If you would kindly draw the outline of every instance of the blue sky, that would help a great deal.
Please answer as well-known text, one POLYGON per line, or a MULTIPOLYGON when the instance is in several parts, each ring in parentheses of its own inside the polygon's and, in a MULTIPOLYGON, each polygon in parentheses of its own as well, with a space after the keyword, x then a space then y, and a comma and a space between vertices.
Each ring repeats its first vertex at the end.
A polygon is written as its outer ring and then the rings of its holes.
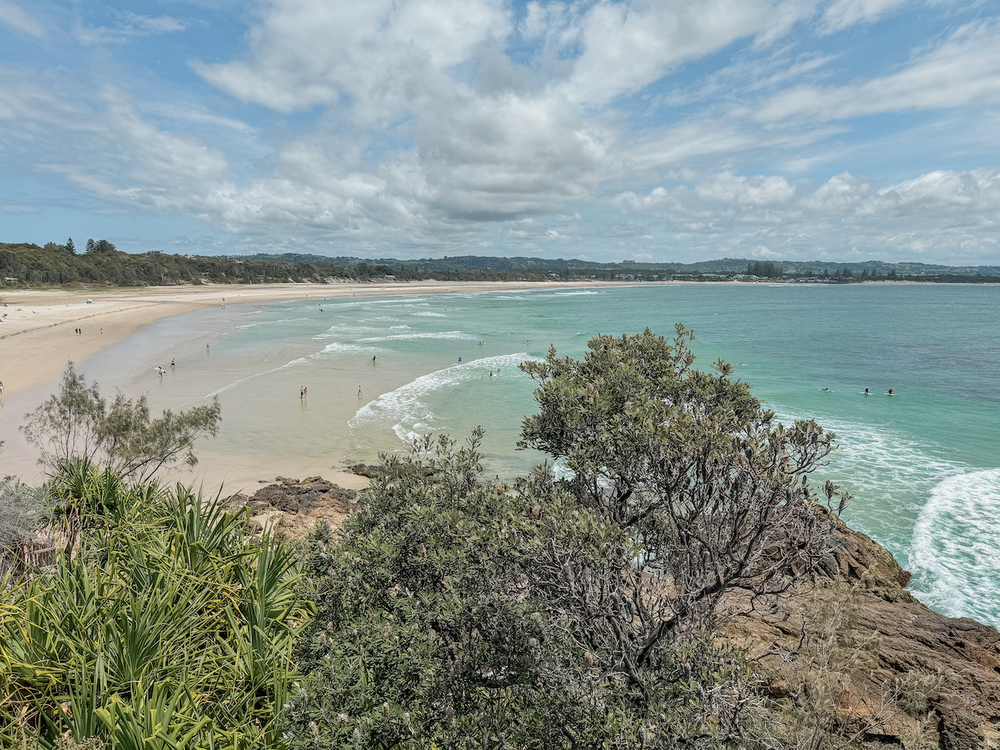
POLYGON ((506 2, 502 0, 166 0, 139 2, 0 0, 0 241, 42 243, 105 237, 123 250, 211 254, 296 251, 332 255, 410 258, 465 254, 688 262, 721 257, 910 261, 1000 265, 1000 8, 997 3, 953 0, 654 0, 650 2, 506 2))

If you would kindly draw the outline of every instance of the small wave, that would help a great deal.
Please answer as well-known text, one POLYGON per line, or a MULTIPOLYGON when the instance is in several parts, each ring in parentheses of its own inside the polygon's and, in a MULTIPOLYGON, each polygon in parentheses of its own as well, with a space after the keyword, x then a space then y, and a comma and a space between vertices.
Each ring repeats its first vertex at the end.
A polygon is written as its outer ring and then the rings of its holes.
POLYGON ((304 364, 309 361, 309 357, 301 357, 288 362, 278 367, 256 373, 232 382, 204 396, 205 401, 235 388, 244 383, 251 380, 295 365, 304 364))
POLYGON ((913 531, 911 567, 919 580, 918 594, 925 603, 951 616, 969 616, 994 625, 1000 624, 1000 608, 997 595, 1000 574, 1000 469, 988 469, 959 474, 945 479, 934 487, 913 531))
POLYGON ((402 334, 386 336, 359 339, 360 342, 378 342, 396 340, 425 339, 460 340, 478 340, 478 337, 461 331, 450 331, 446 332, 402 334))
POLYGON ((577 290, 579 291, 559 292, 553 293, 557 296, 569 296, 592 295, 601 295, 605 293, 603 292, 591 290, 577 290))
POLYGON ((519 363, 535 358, 525 353, 519 353, 482 358, 436 371, 420 377, 364 405, 348 422, 349 428, 377 425, 392 429, 402 440, 409 441, 422 434, 433 431, 434 415, 429 405, 422 401, 428 394, 446 388, 457 387, 475 380, 482 380, 485 373, 501 368, 507 373, 520 373, 515 368, 519 363))
POLYGON ((443 313, 432 312, 428 311, 424 311, 420 312, 415 312, 410 314, 414 317, 426 317, 445 318, 449 316, 443 313))
POLYGON ((364 346, 351 343, 339 342, 335 342, 327 345, 321 352, 314 353, 308 357, 311 359, 323 359, 331 355, 358 354, 381 354, 387 351, 383 348, 375 346, 364 346))

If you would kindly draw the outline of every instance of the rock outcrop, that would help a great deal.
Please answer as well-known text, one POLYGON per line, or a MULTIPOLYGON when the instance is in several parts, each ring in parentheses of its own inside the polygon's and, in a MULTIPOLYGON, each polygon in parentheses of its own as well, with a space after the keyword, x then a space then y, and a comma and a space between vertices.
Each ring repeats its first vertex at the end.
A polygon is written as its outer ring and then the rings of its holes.
MULTIPOLYGON (((1000 632, 968 618, 952 618, 933 612, 905 590, 910 577, 889 552, 873 540, 841 523, 838 549, 822 563, 819 574, 766 608, 756 607, 741 593, 728 594, 721 608, 728 617, 726 633, 747 650, 765 684, 777 718, 823 710, 820 686, 833 686, 830 700, 840 732, 856 739, 857 747, 938 747, 947 750, 1000 750, 1000 632)), ((251 496, 237 500, 251 510, 251 523, 261 529, 268 525, 279 534, 302 538, 321 520, 339 527, 354 507, 356 493, 315 476, 300 481, 280 477, 251 496)))
POLYGON ((753 611, 749 601, 734 594, 724 602, 730 616, 727 633, 747 649, 768 685, 776 707, 809 711, 820 680, 829 678, 838 721, 849 728, 849 734, 872 747, 913 747, 920 736, 925 744, 951 750, 1000 748, 1000 632, 968 618, 951 618, 932 611, 903 588, 910 578, 888 551, 863 534, 842 526, 840 548, 823 563, 821 574, 810 584, 802 585, 765 612, 753 611))
POLYGON ((316 475, 302 480, 277 477, 274 484, 267 485, 258 490, 252 497, 238 496, 234 499, 237 506, 249 508, 251 515, 250 526, 258 531, 269 528, 279 535, 303 539, 320 521, 325 521, 338 528, 347 517, 355 501, 357 491, 343 488, 316 475))

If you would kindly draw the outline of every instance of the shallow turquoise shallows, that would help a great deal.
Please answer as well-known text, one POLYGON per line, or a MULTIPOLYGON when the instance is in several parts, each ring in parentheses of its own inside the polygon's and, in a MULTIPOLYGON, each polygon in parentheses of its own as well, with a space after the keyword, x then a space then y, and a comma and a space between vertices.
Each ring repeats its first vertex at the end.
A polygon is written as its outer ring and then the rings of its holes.
MULTIPOLYGON (((514 450, 522 417, 534 409, 532 381, 515 367, 527 357, 543 357, 551 343, 560 353, 580 357, 594 333, 635 333, 646 327, 669 337, 678 321, 694 331, 699 365, 706 368, 718 357, 736 365, 736 372, 782 419, 813 418, 838 435, 840 449, 816 479, 832 478, 856 495, 844 518, 882 543, 914 574, 913 593, 937 610, 1000 625, 1000 287, 925 285, 692 285, 458 294, 298 302, 204 312, 158 323, 150 363, 177 357, 198 388, 163 403, 182 405, 212 394, 221 395, 226 423, 237 424, 246 441, 258 429, 273 451, 282 443, 271 436, 281 420, 264 408, 261 426, 233 421, 248 404, 270 402, 279 391, 297 403, 299 384, 309 384, 309 414, 324 415, 330 431, 347 434, 345 457, 368 461, 377 451, 402 447, 401 439, 430 432, 446 432, 459 439, 480 424, 487 428, 489 471, 509 477, 544 457, 514 450), (353 391, 327 395, 325 387, 336 382, 353 391), (354 398, 358 385, 364 385, 364 399, 354 398), (338 426, 337 409, 349 411, 338 426)), ((156 377, 149 369, 124 386, 132 391, 149 389, 156 377)), ((303 421, 298 429, 319 433, 316 424, 303 421)))

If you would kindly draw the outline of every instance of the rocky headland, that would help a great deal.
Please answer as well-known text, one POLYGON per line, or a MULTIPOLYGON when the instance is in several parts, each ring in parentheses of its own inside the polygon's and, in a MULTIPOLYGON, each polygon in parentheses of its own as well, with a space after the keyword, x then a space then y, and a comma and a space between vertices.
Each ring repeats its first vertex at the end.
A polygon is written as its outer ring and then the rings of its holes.
MULTIPOLYGON (((967 618, 951 618, 930 610, 905 589, 910 577, 887 550, 873 540, 841 523, 838 549, 823 562, 819 575, 763 607, 734 591, 723 600, 724 632, 745 649, 755 665, 778 721, 792 721, 830 728, 868 747, 938 747, 947 750, 1000 749, 1000 631, 967 618)), ((249 496, 239 496, 233 501, 250 509, 252 525, 258 529, 269 527, 281 535, 302 538, 320 521, 339 527, 354 507, 356 493, 316 476, 301 481, 281 477, 249 496)))

